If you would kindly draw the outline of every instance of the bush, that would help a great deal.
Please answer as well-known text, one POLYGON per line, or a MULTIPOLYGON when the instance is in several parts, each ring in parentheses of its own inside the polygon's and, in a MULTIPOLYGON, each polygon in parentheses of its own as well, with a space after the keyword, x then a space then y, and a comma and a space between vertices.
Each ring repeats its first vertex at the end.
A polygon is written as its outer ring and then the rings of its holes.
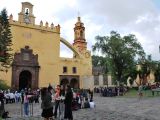
POLYGON ((133 87, 128 90, 138 90, 138 89, 137 85, 136 87, 133 87))
POLYGON ((11 88, 6 84, 4 80, 0 80, 0 90, 6 90, 11 88))

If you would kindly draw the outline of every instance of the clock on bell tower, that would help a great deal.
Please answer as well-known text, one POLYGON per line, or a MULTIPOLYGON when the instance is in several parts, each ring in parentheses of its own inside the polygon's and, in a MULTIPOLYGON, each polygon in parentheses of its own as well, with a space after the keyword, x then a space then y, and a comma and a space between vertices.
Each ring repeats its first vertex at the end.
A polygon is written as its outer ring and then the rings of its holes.
POLYGON ((22 2, 22 9, 20 13, 19 14, 18 13, 19 17, 18 21, 23 23, 30 24, 35 24, 35 16, 33 14, 33 5, 31 3, 27 2, 22 2))

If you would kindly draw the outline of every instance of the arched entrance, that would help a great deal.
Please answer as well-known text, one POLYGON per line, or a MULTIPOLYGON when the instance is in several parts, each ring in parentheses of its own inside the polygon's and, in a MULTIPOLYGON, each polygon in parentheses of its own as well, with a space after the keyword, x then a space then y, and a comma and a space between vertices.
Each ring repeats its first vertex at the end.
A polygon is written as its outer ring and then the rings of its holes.
POLYGON ((69 84, 69 80, 65 78, 60 81, 60 85, 67 86, 65 85, 69 84))
POLYGON ((78 80, 76 78, 72 78, 74 79, 71 79, 70 84, 71 88, 79 88, 78 80))
POLYGON ((60 75, 60 85, 65 85, 69 84, 71 87, 76 89, 79 88, 79 83, 80 85, 79 81, 80 83, 79 76, 77 75, 60 75))
POLYGON ((19 76, 19 90, 21 90, 27 88, 31 88, 32 75, 31 72, 30 72, 26 70, 24 71, 22 71, 19 76))
POLYGON ((33 50, 28 47, 30 46, 25 46, 25 48, 21 48, 20 52, 18 54, 18 52, 14 54, 14 57, 12 65, 12 81, 11 85, 12 89, 18 89, 16 90, 20 89, 19 90, 23 88, 27 88, 26 87, 33 89, 37 89, 38 88, 39 76, 39 71, 40 67, 38 61, 38 57, 37 53, 36 55, 33 54, 33 50))

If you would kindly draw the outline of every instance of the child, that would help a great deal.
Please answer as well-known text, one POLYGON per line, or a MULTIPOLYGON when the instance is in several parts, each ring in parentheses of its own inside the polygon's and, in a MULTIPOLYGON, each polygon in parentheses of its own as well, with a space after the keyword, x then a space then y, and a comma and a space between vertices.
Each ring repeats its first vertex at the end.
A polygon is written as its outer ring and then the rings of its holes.
POLYGON ((142 98, 143 94, 142 90, 143 92, 143 85, 140 85, 138 89, 139 100, 142 98))

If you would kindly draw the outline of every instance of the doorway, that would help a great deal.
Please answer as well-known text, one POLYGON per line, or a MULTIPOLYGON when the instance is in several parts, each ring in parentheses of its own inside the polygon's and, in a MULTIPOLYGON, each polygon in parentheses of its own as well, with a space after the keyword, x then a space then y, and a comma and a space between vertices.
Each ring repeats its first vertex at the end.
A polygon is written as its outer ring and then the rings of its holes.
POLYGON ((27 71, 22 71, 19 76, 19 90, 21 90, 27 88, 31 88, 32 75, 31 72, 27 71))
POLYGON ((68 86, 69 84, 72 88, 77 89, 81 86, 79 86, 80 82, 79 77, 78 75, 60 75, 60 85, 64 85, 64 86, 68 84, 68 86))
POLYGON ((71 88, 75 88, 73 89, 79 88, 78 80, 76 78, 72 78, 70 82, 70 83, 71 88))
POLYGON ((28 47, 30 46, 25 46, 25 48, 21 48, 20 52, 15 53, 14 56, 13 62, 12 65, 12 81, 11 85, 12 89, 18 90, 26 88, 36 89, 38 88, 39 78, 39 70, 40 68, 38 60, 38 54, 34 55, 33 52, 33 50, 28 47))
POLYGON ((69 83, 68 79, 65 78, 60 81, 60 85, 66 86, 68 83, 69 85, 69 83))

